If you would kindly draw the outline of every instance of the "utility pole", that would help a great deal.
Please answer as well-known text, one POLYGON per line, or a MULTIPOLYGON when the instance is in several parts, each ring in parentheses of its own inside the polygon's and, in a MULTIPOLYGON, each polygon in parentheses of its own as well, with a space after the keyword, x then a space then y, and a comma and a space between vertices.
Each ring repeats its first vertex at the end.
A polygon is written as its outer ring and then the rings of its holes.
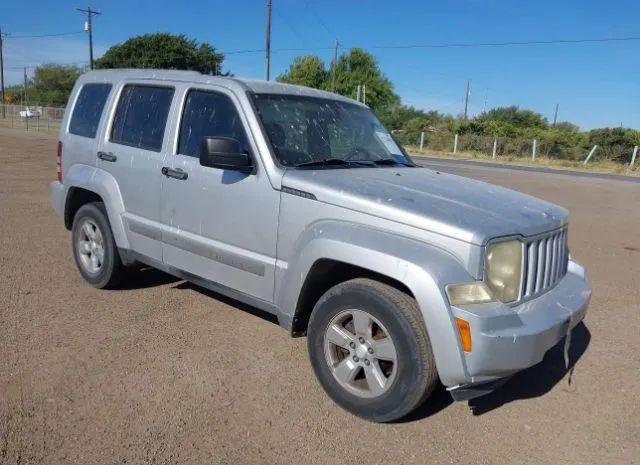
POLYGON ((468 115, 468 101, 470 93, 470 80, 467 80, 467 84, 465 97, 464 114, 464 119, 466 122, 468 115))
POLYGON ((271 20, 272 4, 272 0, 267 0, 267 7, 266 30, 266 36, 265 59, 265 78, 268 82, 270 79, 270 63, 271 41, 271 20))
POLYGON ((555 127, 557 122, 558 112, 559 108, 559 104, 556 104, 554 116, 553 121, 553 127, 555 127))
POLYGON ((93 69, 94 65, 93 52, 92 24, 92 17, 95 15, 101 15, 101 13, 93 10, 88 6, 86 10, 78 8, 76 10, 87 14, 87 22, 86 29, 88 30, 89 40, 89 49, 90 65, 90 69, 93 69))
POLYGON ((5 98, 4 75, 3 51, 3 40, 4 36, 0 28, 0 95, 2 106, 2 119, 6 118, 5 98))
POLYGON ((339 43, 337 39, 335 39, 334 48, 333 68, 332 71, 332 92, 335 92, 336 80, 337 71, 337 67, 338 49, 339 43))
POLYGON ((25 66, 23 69, 24 86, 23 95, 24 95, 23 102, 23 107, 24 105, 26 110, 27 100, 27 69, 25 66))

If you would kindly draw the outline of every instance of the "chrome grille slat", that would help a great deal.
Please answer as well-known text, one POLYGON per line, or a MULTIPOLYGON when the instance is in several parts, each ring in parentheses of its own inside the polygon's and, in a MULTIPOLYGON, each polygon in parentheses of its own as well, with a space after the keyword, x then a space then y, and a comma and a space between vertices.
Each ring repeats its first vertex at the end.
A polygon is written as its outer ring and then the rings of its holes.
POLYGON ((567 231, 566 227, 559 231, 555 231, 546 235, 536 237, 528 241, 525 241, 525 256, 526 264, 523 270, 523 282, 521 299, 528 299, 546 291, 566 275, 568 260, 567 231))
POLYGON ((542 289, 544 277, 545 264, 545 260, 546 256, 545 252, 546 238, 537 242, 538 260, 538 268, 536 271, 536 277, 535 294, 539 293, 542 289))
POLYGON ((549 282, 551 267, 552 252, 551 251, 552 239, 551 237, 545 240, 545 247, 544 252, 546 256, 545 259, 545 265, 543 283, 542 288, 544 289, 549 286, 549 282))
POLYGON ((548 280, 547 286, 552 283, 555 271, 555 266, 557 258, 555 255, 556 243, 556 239, 555 234, 550 237, 550 244, 549 248, 550 262, 548 280))
POLYGON ((554 278, 554 282, 558 281, 562 275, 561 272, 562 267, 562 263, 563 249, 564 249, 562 241, 563 235, 563 230, 557 235, 557 258, 556 273, 554 278))
POLYGON ((531 296, 535 291, 535 281, 537 269, 537 256, 538 258, 536 243, 530 243, 527 246, 528 255, 527 253, 527 276, 525 290, 525 296, 531 296))

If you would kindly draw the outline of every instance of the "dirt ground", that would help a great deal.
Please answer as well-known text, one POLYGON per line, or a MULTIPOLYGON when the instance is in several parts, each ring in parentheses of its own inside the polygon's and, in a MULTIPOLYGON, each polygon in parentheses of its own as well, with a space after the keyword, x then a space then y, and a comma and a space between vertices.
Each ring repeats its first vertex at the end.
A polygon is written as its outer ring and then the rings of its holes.
POLYGON ((409 420, 387 426, 365 422, 339 409, 316 383, 308 360, 304 338, 292 339, 265 314, 155 271, 140 272, 121 290, 101 291, 84 284, 75 268, 70 249, 70 235, 50 207, 48 184, 55 176, 55 136, 0 128, 0 241, 0 464, 113 464, 117 463, 262 464, 458 464, 640 464, 640 352, 639 348, 640 322, 640 186, 635 183, 476 167, 454 167, 451 171, 517 189, 563 205, 571 210, 570 243, 572 254, 586 265, 595 290, 587 320, 574 331, 571 357, 576 369, 570 386, 560 346, 553 348, 541 364, 519 374, 493 394, 469 403, 453 403, 443 388, 409 420))

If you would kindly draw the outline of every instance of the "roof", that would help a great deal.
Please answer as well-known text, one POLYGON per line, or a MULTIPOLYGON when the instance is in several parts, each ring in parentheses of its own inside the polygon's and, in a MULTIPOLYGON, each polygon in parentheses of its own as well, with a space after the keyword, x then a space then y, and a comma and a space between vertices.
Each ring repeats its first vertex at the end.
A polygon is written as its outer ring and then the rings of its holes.
POLYGON ((121 79, 137 79, 182 82, 190 82, 204 84, 218 84, 238 91, 247 90, 257 93, 282 94, 306 96, 324 98, 360 104, 355 100, 330 92, 312 88, 273 81, 268 81, 235 77, 205 75, 196 71, 149 69, 107 69, 105 70, 94 70, 84 74, 80 79, 84 81, 97 81, 121 79))

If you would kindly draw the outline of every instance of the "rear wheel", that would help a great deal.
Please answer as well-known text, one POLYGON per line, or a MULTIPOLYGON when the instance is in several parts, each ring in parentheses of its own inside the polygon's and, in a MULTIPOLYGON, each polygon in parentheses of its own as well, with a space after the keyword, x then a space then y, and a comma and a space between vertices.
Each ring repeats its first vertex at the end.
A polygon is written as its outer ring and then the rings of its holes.
POLYGON ((397 289, 382 283, 367 279, 355 279, 337 285, 325 293, 315 306, 310 319, 308 331, 308 348, 313 368, 321 384, 330 397, 346 410, 371 421, 383 422, 397 420, 414 410, 433 390, 437 383, 437 373, 427 333, 415 300, 410 296, 397 289))
POLYGON ((72 229, 72 247, 74 256, 79 272, 86 281, 96 288, 106 288, 115 286, 121 278, 123 266, 115 243, 103 202, 94 202, 86 204, 79 208, 74 218, 72 229))

